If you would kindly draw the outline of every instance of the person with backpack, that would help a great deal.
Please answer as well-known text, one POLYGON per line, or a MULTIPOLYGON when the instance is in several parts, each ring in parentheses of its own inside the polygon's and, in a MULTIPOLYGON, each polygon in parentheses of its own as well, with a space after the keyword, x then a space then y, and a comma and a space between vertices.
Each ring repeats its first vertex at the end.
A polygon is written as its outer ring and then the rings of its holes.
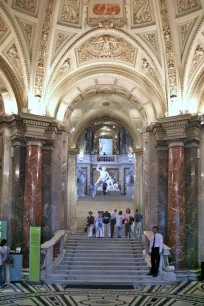
POLYGON ((96 236, 96 238, 102 238, 103 236, 103 220, 102 216, 101 211, 98 211, 98 215, 95 220, 96 236))
POLYGON ((87 222, 86 225, 88 229, 88 238, 92 238, 94 226, 94 217, 92 211, 89 211, 89 214, 87 218, 87 222))
POLYGON ((109 212, 107 211, 109 210, 106 210, 103 216, 104 230, 104 237, 107 238, 110 236, 110 222, 111 216, 109 212))

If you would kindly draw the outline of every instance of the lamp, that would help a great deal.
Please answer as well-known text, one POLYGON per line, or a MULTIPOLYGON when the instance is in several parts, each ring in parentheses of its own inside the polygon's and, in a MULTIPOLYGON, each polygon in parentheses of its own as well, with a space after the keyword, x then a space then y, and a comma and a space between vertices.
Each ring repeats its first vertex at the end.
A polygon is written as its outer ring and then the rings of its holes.
POLYGON ((177 96, 175 95, 171 95, 170 97, 170 101, 173 103, 175 103, 177 100, 177 96))

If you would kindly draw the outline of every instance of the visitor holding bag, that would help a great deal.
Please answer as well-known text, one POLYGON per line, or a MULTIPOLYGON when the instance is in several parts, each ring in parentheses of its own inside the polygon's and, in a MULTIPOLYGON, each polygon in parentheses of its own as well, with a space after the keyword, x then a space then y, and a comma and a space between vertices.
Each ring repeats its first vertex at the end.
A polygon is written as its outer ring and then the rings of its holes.
POLYGON ((10 285, 10 276, 11 272, 10 274, 11 265, 13 261, 13 259, 10 254, 10 248, 5 244, 7 244, 7 240, 6 239, 2 239, 1 246, 4 250, 5 254, 4 252, 3 258, 4 272, 4 277, 5 283, 6 285, 10 285))

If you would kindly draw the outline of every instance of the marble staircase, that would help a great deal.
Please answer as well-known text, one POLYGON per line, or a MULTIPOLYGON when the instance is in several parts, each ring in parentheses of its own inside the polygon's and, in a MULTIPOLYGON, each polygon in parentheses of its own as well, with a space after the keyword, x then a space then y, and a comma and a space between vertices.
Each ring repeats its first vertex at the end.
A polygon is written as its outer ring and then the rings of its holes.
POLYGON ((77 229, 76 233, 70 234, 66 242, 64 258, 53 271, 47 274, 45 283, 54 284, 83 285, 112 285, 135 286, 140 285, 171 284, 176 282, 163 281, 160 276, 154 278, 147 275, 149 268, 145 262, 143 256, 143 247, 141 241, 136 240, 133 232, 133 238, 129 239, 123 238, 119 239, 115 238, 88 238, 84 230, 87 215, 89 210, 92 210, 95 216, 96 211, 107 208, 111 209, 115 207, 124 211, 127 206, 133 209, 133 203, 130 201, 125 202, 114 199, 114 201, 104 202, 103 196, 101 200, 99 197, 98 201, 89 202, 89 206, 85 206, 86 199, 82 200, 77 209, 77 229))

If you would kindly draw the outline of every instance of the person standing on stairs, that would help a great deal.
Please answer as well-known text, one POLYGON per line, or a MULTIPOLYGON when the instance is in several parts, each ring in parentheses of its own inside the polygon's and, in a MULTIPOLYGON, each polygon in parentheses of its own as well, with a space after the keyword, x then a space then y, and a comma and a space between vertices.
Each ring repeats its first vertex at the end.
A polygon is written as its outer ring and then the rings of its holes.
POLYGON ((103 221, 101 211, 98 211, 98 215, 95 220, 96 234, 96 238, 102 238, 103 236, 103 221))
POLYGON ((114 238, 114 228, 116 223, 117 213, 117 209, 114 209, 111 214, 110 225, 110 237, 113 238, 114 238))
POLYGON ((107 238, 110 236, 110 222, 111 216, 109 212, 107 211, 109 210, 106 210, 103 216, 104 230, 104 237, 107 238))
POLYGON ((117 239, 118 238, 122 238, 122 234, 123 226, 122 222, 123 218, 122 213, 124 212, 120 211, 119 212, 116 218, 116 225, 118 229, 117 239))
POLYGON ((154 226, 152 230, 153 232, 153 234, 150 241, 149 252, 150 257, 151 255, 151 269, 149 274, 148 272, 148 275, 152 275, 154 277, 158 276, 159 267, 160 263, 160 256, 162 252, 163 246, 163 236, 159 233, 158 232, 158 227, 156 226, 154 226))
POLYGON ((141 239, 141 225, 142 217, 143 217, 141 212, 138 211, 138 209, 136 209, 135 218, 135 231, 136 237, 137 239, 141 239))
POLYGON ((92 211, 89 211, 89 216, 87 218, 87 222, 86 226, 88 227, 88 238, 92 238, 94 225, 94 217, 92 211))
POLYGON ((131 212, 129 208, 127 208, 123 217, 123 223, 125 226, 125 236, 128 240, 129 239, 131 238, 131 226, 134 220, 134 218, 132 216, 131 212))

